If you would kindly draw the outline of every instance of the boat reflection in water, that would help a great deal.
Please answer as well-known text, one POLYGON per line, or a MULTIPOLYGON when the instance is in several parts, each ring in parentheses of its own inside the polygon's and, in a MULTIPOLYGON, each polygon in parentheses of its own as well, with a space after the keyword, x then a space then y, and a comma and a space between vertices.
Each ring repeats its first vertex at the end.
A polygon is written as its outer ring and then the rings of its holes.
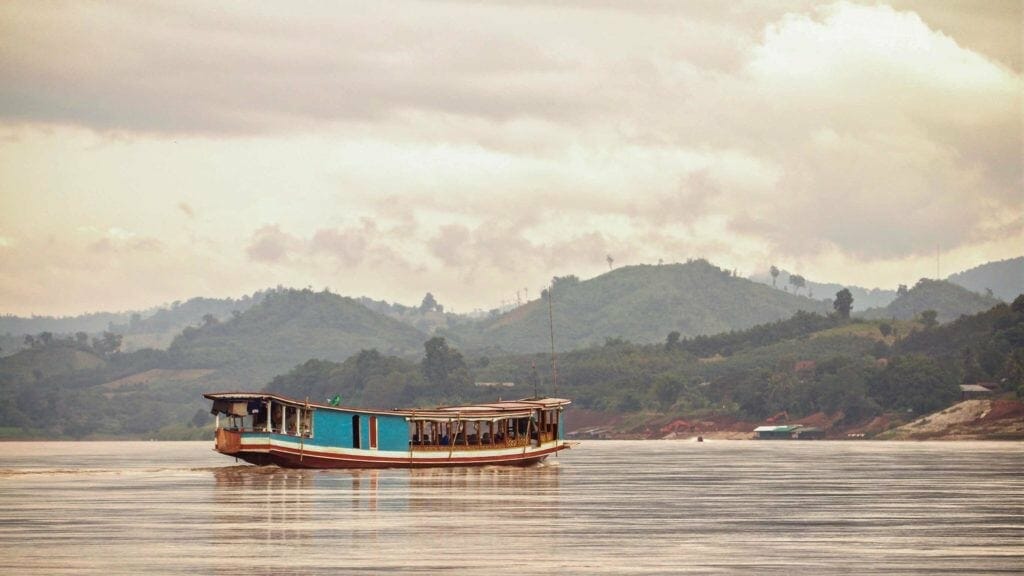
POLYGON ((218 548, 230 549, 230 556, 266 557, 276 552, 297 559, 296 570, 338 568, 373 571, 388 565, 429 568, 443 546, 461 550, 459 565, 475 565, 474 550, 481 552, 481 565, 495 561, 482 552, 501 548, 523 537, 535 542, 538 536, 555 539, 560 500, 559 465, 542 464, 529 467, 490 466, 486 467, 414 469, 319 470, 237 466, 215 470, 215 531, 218 548), (524 495, 528 495, 530 506, 523 506, 524 495), (309 552, 296 555, 296 546, 309 552))

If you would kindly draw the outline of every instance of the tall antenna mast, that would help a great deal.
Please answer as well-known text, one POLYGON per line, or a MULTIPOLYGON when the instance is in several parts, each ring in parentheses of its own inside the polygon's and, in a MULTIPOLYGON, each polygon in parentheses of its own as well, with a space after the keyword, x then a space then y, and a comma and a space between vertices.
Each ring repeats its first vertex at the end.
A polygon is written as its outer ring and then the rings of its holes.
POLYGON ((554 390, 554 396, 557 397, 558 391, 558 382, 557 359, 555 349, 553 319, 553 293, 554 283, 553 281, 548 291, 549 315, 549 321, 552 363, 552 378, 554 390))

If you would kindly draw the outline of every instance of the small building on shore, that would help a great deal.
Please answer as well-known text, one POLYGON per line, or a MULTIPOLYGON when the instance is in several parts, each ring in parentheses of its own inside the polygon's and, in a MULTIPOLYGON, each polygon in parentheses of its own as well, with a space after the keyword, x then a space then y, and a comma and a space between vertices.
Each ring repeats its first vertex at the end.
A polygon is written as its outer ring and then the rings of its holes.
POLYGON ((794 439, 794 432, 803 427, 800 425, 769 425, 767 426, 760 426, 754 429, 756 439, 794 439))
POLYGON ((991 397, 993 390, 979 382, 978 384, 961 384, 960 387, 962 401, 972 399, 986 398, 991 397))

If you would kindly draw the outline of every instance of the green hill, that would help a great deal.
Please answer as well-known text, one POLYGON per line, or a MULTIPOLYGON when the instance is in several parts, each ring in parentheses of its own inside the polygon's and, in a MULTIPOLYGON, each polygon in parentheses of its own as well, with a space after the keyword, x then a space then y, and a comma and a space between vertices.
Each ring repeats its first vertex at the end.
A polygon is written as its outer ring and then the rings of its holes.
POLYGON ((267 295, 260 303, 222 323, 211 315, 202 326, 185 328, 166 351, 146 349, 125 353, 112 350, 102 355, 66 340, 53 340, 0 360, 0 437, 66 438, 71 437, 155 437, 184 439, 203 437, 209 408, 200 393, 214 389, 260 389, 277 374, 283 374, 314 357, 341 362, 363 349, 374 348, 396 356, 419 359, 426 336, 411 327, 368 310, 351 299, 324 292, 281 290, 267 295))
POLYGON ((49 346, 41 346, 22 350, 10 356, 0 359, 0 376, 20 380, 36 380, 69 374, 74 372, 99 368, 105 364, 106 360, 90 350, 62 342, 49 346))
POLYGON ((311 358, 341 361, 363 349, 377 349, 383 353, 401 356, 414 356, 421 353, 423 342, 428 338, 413 327, 371 311, 350 298, 342 297, 332 293, 307 290, 283 290, 268 295, 258 304, 225 322, 210 318, 201 327, 185 329, 171 344, 168 353, 176 368, 211 368, 217 371, 215 379, 219 384, 256 388, 272 378, 311 358))
MULTIPOLYGON (((639 345, 618 341, 558 355, 559 393, 574 399, 574 407, 616 414, 638 414, 638 421, 676 418, 693 419, 729 416, 753 422, 781 412, 794 421, 817 413, 834 414, 849 425, 883 414, 898 415, 926 413, 949 406, 959 398, 958 383, 999 382, 1002 391, 1024 395, 1024 295, 1010 305, 1000 304, 992 309, 929 329, 918 323, 900 322, 900 337, 882 330, 892 326, 888 321, 842 320, 799 314, 789 320, 756 327, 743 331, 668 344, 639 345)), ((516 382, 508 396, 530 394, 529 375, 536 365, 543 393, 552 393, 550 358, 544 354, 489 357, 486 362, 472 361, 476 381, 516 382)))
POLYGON ((188 327, 202 324, 205 317, 211 316, 220 321, 226 320, 237 314, 245 311, 261 301, 271 291, 262 291, 236 299, 232 298, 219 299, 215 298, 195 297, 183 302, 175 302, 168 306, 159 308, 142 313, 133 313, 125 323, 110 325, 110 331, 124 335, 123 350, 130 351, 145 348, 166 349, 178 334, 188 327))
MULTIPOLYGON (((1003 390, 1024 392, 1024 300, 1022 296, 1011 305, 1001 304, 988 311, 929 328, 918 322, 901 321, 894 335, 889 321, 847 320, 799 312, 788 319, 725 334, 649 344, 636 344, 617 339, 558 355, 559 394, 573 399, 575 408, 622 415, 639 423, 675 419, 730 418, 753 422, 784 411, 794 419, 821 413, 835 414, 851 425, 882 414, 899 415, 926 413, 947 406, 959 396, 958 382, 1000 382, 1003 390)), ((381 407, 436 404, 447 393, 468 401, 525 396, 553 391, 549 354, 469 355, 454 373, 457 385, 448 391, 434 383, 421 366, 421 345, 414 339, 404 357, 369 349, 324 360, 293 360, 319 354, 331 358, 324 349, 277 350, 284 338, 316 316, 319 327, 343 316, 349 330, 360 318, 383 330, 372 313, 351 308, 351 300, 328 294, 292 291, 276 296, 231 321, 189 330, 169 351, 150 350, 102 355, 59 341, 0 360, 0 437, 129 437, 196 438, 209 436, 208 407, 199 394, 216 387, 268 390, 318 400, 340 393, 344 404, 381 407), (250 364, 263 373, 276 369, 264 359, 282 358, 279 378, 243 377, 250 364), (510 387, 473 386, 481 382, 515 383, 510 387)))
POLYGON ((981 295, 946 281, 921 279, 914 287, 885 307, 866 310, 860 316, 867 319, 883 320, 888 319, 907 320, 912 319, 927 310, 936 310, 938 321, 944 323, 958 318, 962 315, 971 315, 987 310, 1000 303, 999 299, 981 295))
MULTIPOLYGON (((586 281, 580 281, 574 276, 556 278, 553 286, 556 347, 561 350, 573 350, 617 338, 639 343, 662 342, 670 332, 678 331, 683 338, 742 329, 792 316, 797 311, 826 313, 832 308, 828 303, 787 293, 731 274, 702 259, 682 264, 623 267, 586 281)), ((504 314, 481 321, 467 323, 439 332, 460 347, 467 350, 494 349, 510 352, 537 352, 549 349, 550 335, 547 299, 543 298, 528 303, 504 314)))
POLYGON ((42 316, 20 317, 8 314, 0 315, 0 333, 15 336, 19 338, 27 334, 34 335, 43 332, 49 332, 53 334, 73 334, 79 331, 94 334, 107 330, 110 325, 127 321, 130 316, 129 312, 98 312, 74 316, 62 317, 42 316))
POLYGON ((950 276, 946 280, 975 292, 985 294, 990 290, 992 295, 1007 302, 1013 301, 1017 296, 1024 293, 1024 256, 1015 258, 987 263, 950 276))
POLYGON ((165 349, 184 328, 201 324, 205 316, 211 315, 220 320, 225 320, 261 301, 272 289, 237 298, 213 298, 197 297, 181 302, 134 312, 98 312, 66 317, 48 317, 34 316, 26 318, 10 315, 0 316, 0 355, 9 355, 27 347, 23 336, 49 332, 53 337, 71 336, 78 332, 95 335, 108 331, 123 335, 122 350, 127 351, 149 348, 165 349))
POLYGON ((115 353, 105 358, 88 350, 56 341, 0 360, 0 438, 61 439, 91 437, 114 437, 195 439, 208 436, 201 427, 209 422, 208 409, 201 400, 201 392, 208 389, 205 380, 206 372, 158 368, 170 364, 164 351, 145 350, 127 354, 115 353))
MULTIPOLYGON (((968 376, 968 381, 996 379, 1005 368, 1006 354, 1013 350, 1024 351, 1024 295, 1019 295, 1011 305, 1001 304, 978 314, 965 316, 946 324, 929 329, 913 331, 898 343, 899 350, 910 353, 920 353, 961 359, 965 364, 965 368, 969 373, 980 367, 983 373, 968 376)), ((1024 355, 1018 359, 1024 363, 1024 355)))

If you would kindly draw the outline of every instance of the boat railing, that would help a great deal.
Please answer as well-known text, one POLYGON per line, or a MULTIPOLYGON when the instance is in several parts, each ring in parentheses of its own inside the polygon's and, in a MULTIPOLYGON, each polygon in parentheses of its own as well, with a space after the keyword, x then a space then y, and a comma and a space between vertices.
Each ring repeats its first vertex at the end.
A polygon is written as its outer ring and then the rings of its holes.
MULTIPOLYGON (((495 443, 473 443, 465 444, 457 441, 454 445, 450 444, 424 444, 410 443, 410 449, 413 451, 438 451, 442 452, 457 451, 490 450, 509 448, 526 447, 537 440, 523 436, 518 438, 501 440, 495 443)), ((541 440, 545 442, 553 440, 553 438, 541 440)))
MULTIPOLYGON (((218 428, 217 430, 224 430, 237 433, 265 433, 285 435, 298 437, 293 428, 282 430, 278 428, 268 428, 264 426, 259 426, 255 427, 232 427, 218 428)), ((312 433, 305 425, 302 430, 301 437, 308 438, 312 438, 312 433)))

